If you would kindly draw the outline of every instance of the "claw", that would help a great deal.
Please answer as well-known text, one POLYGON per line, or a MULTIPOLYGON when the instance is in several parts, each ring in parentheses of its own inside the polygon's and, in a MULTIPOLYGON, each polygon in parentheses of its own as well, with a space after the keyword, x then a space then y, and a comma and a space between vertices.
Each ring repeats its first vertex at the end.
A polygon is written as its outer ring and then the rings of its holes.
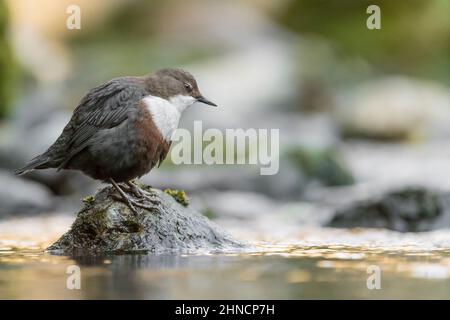
POLYGON ((160 204, 160 202, 158 198, 156 197, 151 193, 139 187, 130 181, 126 183, 130 191, 136 196, 149 202, 153 204, 160 204))

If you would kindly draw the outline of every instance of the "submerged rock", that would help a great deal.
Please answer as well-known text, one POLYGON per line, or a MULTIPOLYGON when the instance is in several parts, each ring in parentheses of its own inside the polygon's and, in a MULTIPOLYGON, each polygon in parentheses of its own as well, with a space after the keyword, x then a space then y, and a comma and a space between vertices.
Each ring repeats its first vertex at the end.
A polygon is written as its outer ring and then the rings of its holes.
POLYGON ((213 251, 244 247, 243 243, 235 240, 223 230, 199 213, 181 204, 173 196, 156 189, 150 189, 160 203, 152 205, 155 209, 151 212, 142 208, 137 216, 124 204, 113 199, 114 190, 111 186, 101 189, 94 197, 88 197, 84 199, 85 205, 78 214, 70 230, 46 250, 52 253, 77 254, 143 252, 154 252, 158 253, 180 251, 206 250, 213 251))
POLYGON ((409 232, 426 231, 450 227, 450 193, 432 191, 421 187, 413 187, 390 192, 375 199, 366 200, 357 202, 337 211, 335 215, 328 224, 328 226, 342 228, 356 227, 377 228, 385 228, 402 232, 409 232))

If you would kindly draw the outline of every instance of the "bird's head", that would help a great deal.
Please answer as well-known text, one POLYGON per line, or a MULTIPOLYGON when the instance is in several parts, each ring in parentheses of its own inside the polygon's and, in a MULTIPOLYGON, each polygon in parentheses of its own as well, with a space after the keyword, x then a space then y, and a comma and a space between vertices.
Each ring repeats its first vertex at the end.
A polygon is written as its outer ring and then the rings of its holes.
POLYGON ((217 106, 217 105, 204 97, 200 92, 195 78, 187 71, 180 69, 163 69, 156 72, 155 75, 158 79, 160 90, 164 92, 166 99, 170 100, 184 108, 196 102, 200 102, 212 106, 217 106))

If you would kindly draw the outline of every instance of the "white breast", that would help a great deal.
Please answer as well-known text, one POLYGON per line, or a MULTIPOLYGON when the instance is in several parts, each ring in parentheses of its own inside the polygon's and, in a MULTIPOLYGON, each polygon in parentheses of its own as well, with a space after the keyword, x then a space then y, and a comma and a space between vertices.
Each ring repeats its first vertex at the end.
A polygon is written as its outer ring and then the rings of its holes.
POLYGON ((168 100, 154 96, 146 96, 143 100, 152 117, 153 121, 166 141, 170 141, 174 132, 178 127, 180 118, 183 111, 189 106, 195 102, 194 98, 190 96, 178 95, 168 100))

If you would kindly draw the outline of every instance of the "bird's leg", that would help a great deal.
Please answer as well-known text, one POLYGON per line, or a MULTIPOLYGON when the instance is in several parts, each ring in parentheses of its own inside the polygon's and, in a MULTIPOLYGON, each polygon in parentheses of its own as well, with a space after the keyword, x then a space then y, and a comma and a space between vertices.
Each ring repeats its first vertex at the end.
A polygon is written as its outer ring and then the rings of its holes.
POLYGON ((154 204, 159 204, 159 201, 157 197, 156 197, 151 193, 137 186, 137 185, 130 181, 126 182, 126 183, 130 189, 130 191, 138 197, 142 199, 144 199, 154 204))

